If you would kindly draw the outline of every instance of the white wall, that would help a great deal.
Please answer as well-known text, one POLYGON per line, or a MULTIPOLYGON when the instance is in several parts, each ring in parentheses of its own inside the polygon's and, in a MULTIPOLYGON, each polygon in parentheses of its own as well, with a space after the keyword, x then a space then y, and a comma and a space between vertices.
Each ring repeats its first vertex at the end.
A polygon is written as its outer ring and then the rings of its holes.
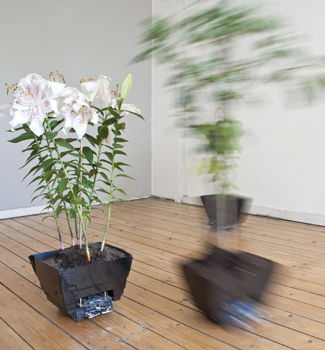
MULTIPOLYGON (((67 85, 80 87, 80 79, 97 78, 101 73, 112 78, 112 85, 122 82, 126 75, 131 72, 133 76, 133 85, 126 102, 138 104, 147 122, 128 116, 127 123, 127 137, 130 141, 126 148, 126 152, 129 156, 127 162, 133 166, 126 172, 137 180, 125 180, 121 186, 128 193, 128 198, 143 197, 151 195, 151 63, 147 62, 135 65, 128 64, 137 53, 137 43, 142 30, 140 23, 151 15, 151 0, 139 0, 135 1, 123 0, 116 1, 110 0, 58 0, 54 1, 46 0, 2 0, 0 6, 1 13, 0 30, 1 35, 0 80, 0 104, 10 102, 10 97, 6 96, 5 83, 14 84, 29 73, 37 73, 47 79, 50 71, 58 70, 65 76, 67 85)), ((28 182, 20 183, 26 171, 17 169, 24 163, 24 157, 21 153, 21 145, 8 144, 7 140, 15 136, 6 132, 10 118, 8 110, 5 119, 0 118, 0 162, 1 166, 0 177, 1 190, 0 199, 0 218, 13 212, 18 215, 27 211, 14 209, 42 205, 37 201, 30 203, 33 187, 25 189, 28 182)), ((34 209, 27 209, 28 214, 34 209)))
MULTIPOLYGON (((240 193, 253 199, 252 213, 274 216, 287 219, 325 225, 325 144, 324 140, 325 118, 325 104, 299 108, 287 107, 282 95, 269 86, 264 92, 267 103, 257 108, 241 104, 234 109, 234 116, 242 121, 246 130, 246 134, 242 141, 244 148, 238 163, 236 184, 240 187, 240 193)), ((202 179, 191 175, 191 164, 188 149, 190 143, 190 139, 181 139, 180 133, 171 129, 170 120, 166 117, 170 111, 169 105, 162 102, 171 100, 163 86, 167 72, 167 68, 153 67, 153 126, 152 130, 153 146, 153 158, 159 160, 159 172, 154 164, 153 181, 153 194, 197 204, 195 197, 210 191, 209 187, 202 183, 202 179)), ((287 0, 269 0, 274 11, 286 16, 299 33, 306 33, 305 40, 312 54, 325 54, 325 23, 322 16, 325 5, 322 0, 301 1, 287 0)), ((167 5, 168 2, 161 0, 153 0, 153 9, 167 5)))

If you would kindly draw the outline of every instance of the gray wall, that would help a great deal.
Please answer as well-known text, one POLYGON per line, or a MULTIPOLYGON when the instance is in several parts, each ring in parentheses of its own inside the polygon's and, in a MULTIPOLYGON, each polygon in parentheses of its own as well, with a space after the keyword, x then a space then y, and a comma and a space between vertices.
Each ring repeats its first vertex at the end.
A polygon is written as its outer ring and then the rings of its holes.
MULTIPOLYGON (((126 102, 138 104, 146 121, 146 123, 135 117, 127 117, 127 137, 130 141, 126 148, 127 162, 133 166, 126 172, 138 181, 125 180, 121 186, 127 193, 129 198, 149 196, 151 191, 151 62, 132 65, 128 64, 137 52, 137 43, 142 30, 140 22, 151 15, 151 0, 95 0, 91 1, 81 0, 31 0, 27 1, 17 0, 2 0, 0 6, 1 12, 0 31, 1 35, 0 76, 0 104, 12 101, 7 95, 5 83, 11 85, 30 73, 37 73, 47 80, 49 72, 57 70, 65 76, 67 85, 80 88, 80 79, 97 78, 101 74, 109 76, 112 80, 112 87, 121 82, 128 73, 133 74, 133 85, 126 102)), ((6 133, 11 118, 7 109, 5 119, 0 118, 0 162, 1 166, 0 177, 1 190, 0 201, 0 211, 43 204, 37 201, 30 203, 33 187, 26 188, 28 181, 21 183, 25 170, 17 170, 24 162, 25 155, 21 154, 22 144, 11 144, 6 141, 19 134, 6 133)))

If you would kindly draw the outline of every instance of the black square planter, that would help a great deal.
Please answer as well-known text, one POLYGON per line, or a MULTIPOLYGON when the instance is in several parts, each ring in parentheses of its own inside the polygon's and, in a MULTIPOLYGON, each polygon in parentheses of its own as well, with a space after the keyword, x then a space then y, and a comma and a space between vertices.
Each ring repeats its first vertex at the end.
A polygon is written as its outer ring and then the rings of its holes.
POLYGON ((47 299, 67 314, 71 315, 76 311, 78 299, 105 292, 114 300, 119 300, 124 290, 131 266, 132 260, 132 255, 121 249, 107 245, 125 254, 125 257, 96 264, 73 268, 59 271, 48 265, 43 260, 57 253, 59 250, 50 251, 29 256, 30 261, 36 275, 40 281, 41 289, 45 292, 47 299))
POLYGON ((214 229, 219 230, 225 230, 237 226, 240 222, 240 215, 244 206, 247 207, 251 203, 251 199, 244 197, 237 196, 233 195, 203 195, 201 199, 206 211, 208 217, 209 223, 214 229))
POLYGON ((262 293, 276 264, 267 259, 246 252, 234 253, 215 247, 214 247, 207 259, 193 261, 183 266, 184 273, 192 294, 194 300, 197 307, 207 315, 210 319, 219 324, 221 314, 224 310, 224 306, 230 303, 234 300, 249 300, 253 302, 260 301, 262 293))

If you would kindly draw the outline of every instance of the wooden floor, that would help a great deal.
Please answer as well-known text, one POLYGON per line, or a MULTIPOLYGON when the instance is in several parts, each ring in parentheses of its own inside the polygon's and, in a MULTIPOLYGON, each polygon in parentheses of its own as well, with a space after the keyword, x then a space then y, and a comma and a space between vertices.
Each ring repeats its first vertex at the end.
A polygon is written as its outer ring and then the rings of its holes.
MULTIPOLYGON (((130 275, 122 298, 115 303, 113 312, 77 323, 60 311, 47 300, 32 269, 27 257, 37 252, 59 249, 54 222, 50 218, 42 222, 43 215, 4 220, 0 220, 0 290, 0 349, 41 349, 111 349, 158 349, 174 350, 179 349, 216 349, 227 350, 240 349, 271 350, 276 349, 325 350, 325 228, 321 227, 253 216, 249 216, 241 229, 218 235, 218 244, 254 253, 280 263, 282 267, 272 279, 264 296, 264 309, 268 320, 250 330, 236 328, 230 331, 221 328, 209 320, 194 306, 182 273, 181 264, 205 254, 209 244, 216 244, 217 234, 209 230, 203 208, 155 199, 146 199, 118 204, 114 207, 120 211, 113 213, 108 239, 109 243, 127 250, 134 258, 130 275)), ((97 210, 89 232, 89 241, 98 241, 104 226, 104 213, 97 210)), ((64 234, 65 245, 69 246, 69 236, 64 234)))

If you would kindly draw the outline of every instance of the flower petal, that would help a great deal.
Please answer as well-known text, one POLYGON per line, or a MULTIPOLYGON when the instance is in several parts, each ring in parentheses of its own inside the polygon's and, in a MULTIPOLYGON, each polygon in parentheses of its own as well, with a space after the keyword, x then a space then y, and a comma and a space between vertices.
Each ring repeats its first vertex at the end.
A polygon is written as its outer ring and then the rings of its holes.
POLYGON ((40 107, 40 105, 33 108, 32 109, 29 126, 32 132, 38 136, 42 135, 44 132, 43 122, 46 117, 46 116, 41 105, 40 107))
POLYGON ((17 110, 13 108, 11 108, 10 113, 13 118, 9 123, 12 131, 18 126, 22 125, 28 122, 29 122, 32 111, 29 109, 21 110, 17 110))
POLYGON ((63 105, 62 110, 64 111, 73 109, 77 113, 83 105, 84 105, 86 100, 86 96, 78 90, 76 88, 72 88, 68 87, 69 88, 65 88, 62 94, 63 101, 63 105))
POLYGON ((110 78, 106 76, 100 75, 100 76, 97 81, 99 85, 98 88, 98 96, 100 105, 102 108, 110 106, 111 100, 110 81, 111 80, 110 78))
POLYGON ((94 123, 92 124, 97 124, 98 120, 98 116, 96 112, 92 109, 85 103, 78 112, 74 112, 72 108, 64 113, 65 121, 64 125, 63 130, 66 134, 73 127, 78 136, 78 140, 82 138, 86 132, 87 126, 89 122, 94 123))
POLYGON ((97 82, 93 81, 88 81, 90 82, 81 83, 81 86, 82 92, 86 97, 87 101, 92 102, 96 96, 98 91, 99 85, 98 80, 97 82))
POLYGON ((36 101, 40 101, 42 97, 42 92, 46 84, 46 80, 44 79, 39 75, 34 73, 35 74, 31 74, 27 75, 24 79, 23 77, 18 84, 18 87, 21 88, 24 93, 32 95, 33 97, 36 101))
POLYGON ((129 112, 133 112, 139 114, 141 114, 141 112, 138 106, 133 104, 122 104, 121 109, 121 116, 125 116, 129 114, 129 112))
POLYGON ((43 92, 47 97, 56 98, 61 96, 65 87, 65 84, 51 81, 46 81, 46 84, 43 90, 43 92))
POLYGON ((56 116, 59 113, 57 108, 58 104, 55 100, 49 97, 45 97, 42 101, 42 105, 45 112, 45 113, 49 113, 53 111, 56 116))
POLYGON ((11 103, 7 103, 7 104, 0 105, 0 117, 3 117, 4 119, 5 116, 3 112, 3 109, 8 109, 12 107, 12 104, 11 103))

